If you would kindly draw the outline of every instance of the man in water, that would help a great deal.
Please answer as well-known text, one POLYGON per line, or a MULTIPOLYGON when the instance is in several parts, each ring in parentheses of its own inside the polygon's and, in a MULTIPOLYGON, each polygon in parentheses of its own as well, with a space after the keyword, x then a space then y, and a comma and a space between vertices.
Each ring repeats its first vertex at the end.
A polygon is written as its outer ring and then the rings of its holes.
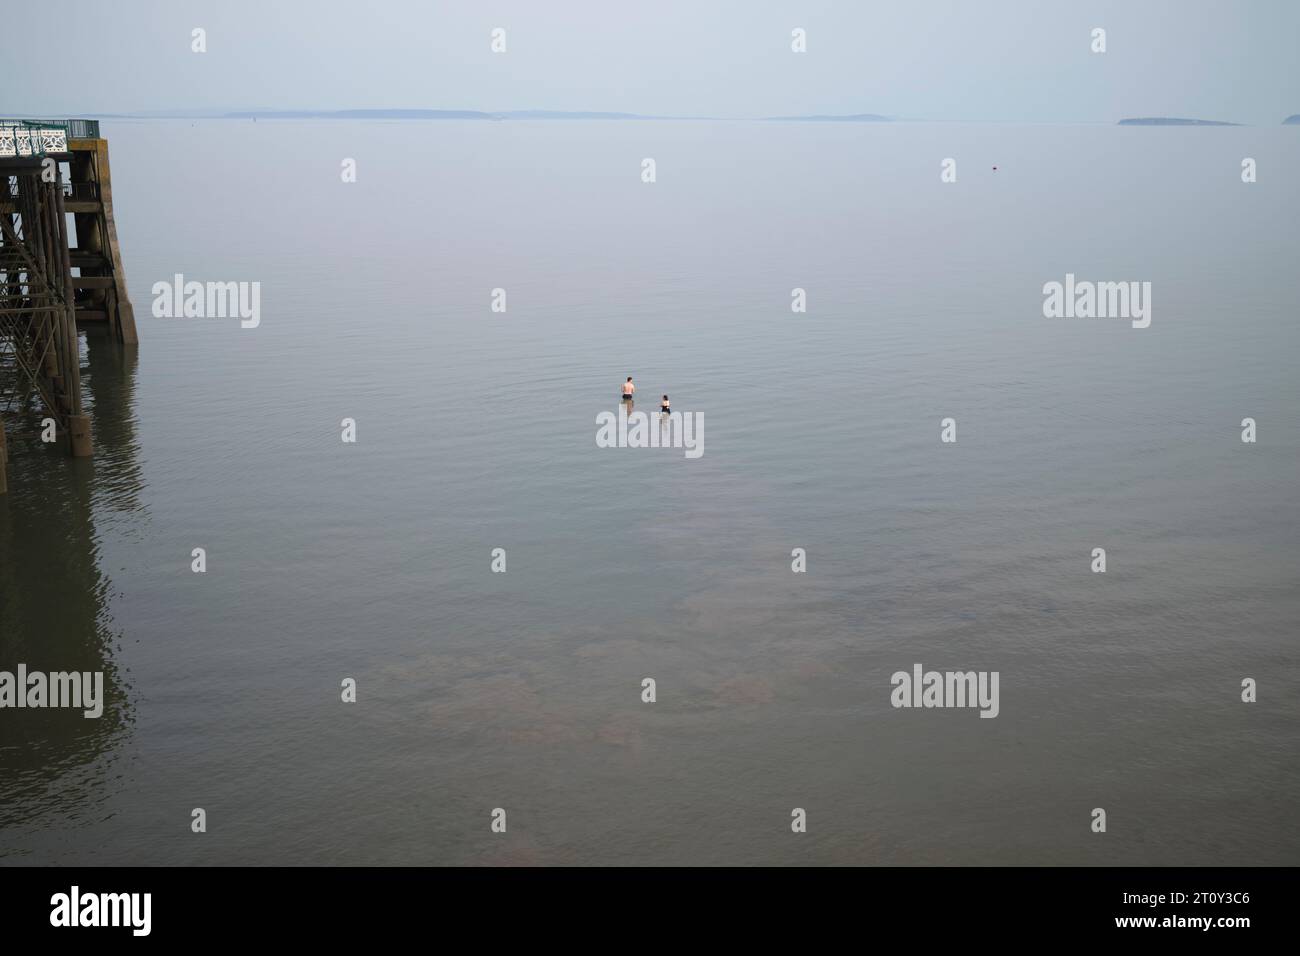
POLYGON ((631 376, 629 376, 623 386, 623 390, 622 401, 632 402, 635 390, 635 387, 631 376))

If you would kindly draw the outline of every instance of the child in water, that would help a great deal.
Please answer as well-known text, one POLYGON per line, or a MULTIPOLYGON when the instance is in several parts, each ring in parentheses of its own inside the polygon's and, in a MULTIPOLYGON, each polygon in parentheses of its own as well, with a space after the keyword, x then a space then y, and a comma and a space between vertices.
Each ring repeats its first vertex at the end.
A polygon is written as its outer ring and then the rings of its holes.
POLYGON ((670 404, 668 395, 664 394, 661 404, 661 413, 666 414, 670 414, 670 404))

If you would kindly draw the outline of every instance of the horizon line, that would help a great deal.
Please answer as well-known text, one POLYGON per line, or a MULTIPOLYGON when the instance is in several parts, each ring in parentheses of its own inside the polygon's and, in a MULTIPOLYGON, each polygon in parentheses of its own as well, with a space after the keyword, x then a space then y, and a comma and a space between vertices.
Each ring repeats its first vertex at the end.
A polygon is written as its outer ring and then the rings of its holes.
MULTIPOLYGON (((828 122, 851 123, 959 123, 1005 125, 1159 125, 1248 126, 1273 125, 1157 115, 1129 116, 1106 120, 1072 120, 1068 119, 1034 120, 923 118, 874 113, 816 113, 756 116, 698 116, 647 114, 605 110, 565 110, 543 109, 480 110, 413 107, 381 107, 320 109, 308 108, 269 109, 263 107, 248 109, 182 107, 174 109, 141 110, 122 112, 83 112, 69 115, 91 119, 328 119, 472 119, 495 120, 515 119, 665 121, 706 122, 828 122)), ((1282 118, 1279 125, 1296 125, 1300 120, 1300 113, 1282 118)), ((24 113, 14 113, 14 118, 25 118, 24 113)))

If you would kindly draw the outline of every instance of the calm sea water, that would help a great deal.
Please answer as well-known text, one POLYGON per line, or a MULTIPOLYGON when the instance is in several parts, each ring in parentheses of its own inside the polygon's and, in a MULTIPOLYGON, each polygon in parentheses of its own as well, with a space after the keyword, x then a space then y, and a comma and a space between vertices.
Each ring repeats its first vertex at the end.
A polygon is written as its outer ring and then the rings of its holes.
POLYGON ((85 359, 98 455, 78 463, 40 446, 31 418, 9 414, 10 494, 0 500, 0 668, 106 669, 112 697, 101 721, 35 710, 0 712, 0 858, 9 863, 648 864, 1237 864, 1297 862, 1300 469, 1298 130, 735 123, 731 122, 107 122, 124 261, 141 332, 138 356, 92 340, 85 359), (705 413, 705 454, 595 447, 595 420, 631 373, 645 402, 705 413), (927 668, 999 671, 1001 712, 892 709, 890 675, 920 662, 927 668), (262 321, 151 318, 151 285, 173 277, 261 282, 262 321), (1153 321, 1043 318, 1041 287, 1065 277, 1152 282, 1153 321), (958 183, 939 183, 940 160, 958 159, 958 183), (1258 160, 1259 183, 1240 182, 1241 157, 1258 160), (957 444, 938 441, 942 417, 958 420, 957 444), (790 833, 791 808, 807 809, 808 833, 790 833), (1092 808, 1106 808, 1109 833, 1089 832, 1092 808), (1092 548, 1108 550, 1107 574, 1089 572, 1092 548), (1245 416, 1259 421, 1258 444, 1239 441, 1245 416), (807 289, 808 314, 790 312, 793 287, 807 289), (1242 678, 1258 680, 1258 703, 1240 702, 1242 678), (658 183, 640 182, 641 158, 657 160, 658 183), (342 678, 358 681, 358 703, 339 701, 342 678), (207 574, 190 572, 192 548, 207 549, 207 574), (508 573, 489 573, 495 547, 507 549, 508 573), (808 573, 790 573, 794 547, 807 549, 808 573), (207 810, 208 833, 189 832, 194 807, 207 810), (357 420, 357 444, 340 442, 342 418, 357 420), (507 289, 508 313, 488 310, 495 287, 507 289), (507 809, 508 833, 489 832, 495 807, 507 809), (656 678, 658 702, 641 703, 642 678, 656 678), (359 180, 341 183, 340 162, 351 157, 359 180))

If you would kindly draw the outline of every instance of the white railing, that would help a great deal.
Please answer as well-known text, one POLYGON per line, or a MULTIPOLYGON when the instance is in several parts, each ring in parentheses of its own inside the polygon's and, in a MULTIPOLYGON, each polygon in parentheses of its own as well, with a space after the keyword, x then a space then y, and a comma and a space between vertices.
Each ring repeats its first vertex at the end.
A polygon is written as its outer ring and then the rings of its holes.
POLYGON ((40 156, 68 152, 68 135, 66 127, 57 126, 9 125, 0 125, 0 159, 8 158, 40 156))

